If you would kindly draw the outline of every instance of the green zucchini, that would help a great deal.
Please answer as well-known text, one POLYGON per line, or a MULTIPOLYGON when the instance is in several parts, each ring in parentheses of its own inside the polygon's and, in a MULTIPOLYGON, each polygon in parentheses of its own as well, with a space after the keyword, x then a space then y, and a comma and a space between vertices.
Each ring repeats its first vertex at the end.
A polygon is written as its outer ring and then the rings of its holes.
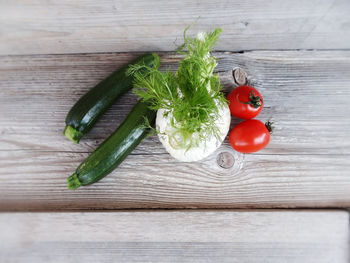
POLYGON ((130 63, 119 69, 98 84, 79 99, 71 109, 68 114, 65 121, 67 123, 63 133, 68 138, 77 144, 86 132, 87 133, 93 126, 102 114, 125 92, 132 88, 133 76, 126 76, 126 71, 131 64, 137 64, 141 63, 152 67, 155 63, 157 55, 153 54, 146 54, 134 60, 130 63))
POLYGON ((120 164, 127 156, 145 137, 148 134, 149 130, 145 122, 153 125, 155 119, 156 113, 155 111, 149 109, 145 103, 140 101, 135 105, 130 113, 120 126, 116 130, 113 134, 112 134, 84 161, 80 165, 76 170, 76 172, 68 178, 68 188, 73 190, 81 186, 88 185, 97 182, 108 174, 120 164))

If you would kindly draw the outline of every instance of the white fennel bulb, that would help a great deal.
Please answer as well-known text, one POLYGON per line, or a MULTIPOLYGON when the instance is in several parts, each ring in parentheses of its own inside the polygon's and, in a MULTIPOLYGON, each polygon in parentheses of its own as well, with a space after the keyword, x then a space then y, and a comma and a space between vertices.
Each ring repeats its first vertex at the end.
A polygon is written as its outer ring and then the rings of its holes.
MULTIPOLYGON (((227 134, 229 130, 231 119, 230 111, 228 105, 224 104, 225 105, 218 106, 219 114, 218 112, 219 118, 215 119, 214 125, 216 125, 218 132, 217 137, 213 134, 210 135, 203 140, 198 140, 197 146, 196 144, 188 148, 186 146, 186 142, 183 141, 181 134, 177 133, 177 129, 172 126, 171 122, 172 114, 165 115, 166 110, 160 108, 157 112, 156 123, 156 128, 158 132, 158 136, 160 141, 169 154, 176 159, 182 161, 187 162, 198 161, 205 158, 211 154, 221 145, 227 134)), ((194 133, 192 136, 196 139, 198 138, 198 133, 194 133)))

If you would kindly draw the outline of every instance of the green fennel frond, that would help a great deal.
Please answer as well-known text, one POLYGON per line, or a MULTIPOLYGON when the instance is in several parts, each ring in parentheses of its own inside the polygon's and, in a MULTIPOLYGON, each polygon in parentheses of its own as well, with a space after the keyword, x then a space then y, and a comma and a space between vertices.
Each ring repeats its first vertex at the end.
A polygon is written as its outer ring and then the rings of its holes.
POLYGON ((154 110, 165 109, 166 114, 172 113, 171 124, 176 130, 176 134, 182 138, 183 146, 188 148, 198 144, 199 140, 204 140, 212 135, 219 137, 219 131, 214 122, 218 119, 218 107, 224 104, 226 101, 221 91, 221 86, 218 74, 214 74, 214 70, 217 64, 216 59, 210 53, 222 30, 216 28, 213 32, 199 33, 196 38, 186 37, 187 27, 184 32, 184 44, 177 49, 177 52, 185 56, 180 62, 179 68, 175 74, 170 71, 163 72, 159 70, 160 60, 158 56, 154 54, 156 61, 154 67, 149 67, 143 64, 133 65, 128 69, 127 74, 134 76, 134 92, 154 110), (198 136, 192 136, 195 132, 198 136))

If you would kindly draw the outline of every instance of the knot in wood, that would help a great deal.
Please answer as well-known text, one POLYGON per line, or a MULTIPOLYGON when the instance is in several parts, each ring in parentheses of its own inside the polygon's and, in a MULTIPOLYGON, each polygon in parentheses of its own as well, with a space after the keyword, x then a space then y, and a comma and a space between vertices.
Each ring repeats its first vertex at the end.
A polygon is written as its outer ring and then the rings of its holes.
POLYGON ((217 163, 221 168, 228 169, 232 167, 233 167, 235 160, 234 156, 229 152, 222 152, 218 154, 217 159, 217 163))
POLYGON ((239 86, 247 84, 247 76, 246 72, 242 69, 238 67, 239 68, 233 68, 232 73, 234 83, 239 86))

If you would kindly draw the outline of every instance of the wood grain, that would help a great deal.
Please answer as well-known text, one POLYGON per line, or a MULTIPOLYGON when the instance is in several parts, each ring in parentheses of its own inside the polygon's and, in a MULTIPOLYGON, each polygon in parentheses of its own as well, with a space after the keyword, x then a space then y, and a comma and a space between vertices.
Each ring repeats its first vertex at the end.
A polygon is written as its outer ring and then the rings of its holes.
POLYGON ((348 262, 349 250, 348 251, 349 234, 348 213, 344 211, 264 211, 188 211, 128 212, 62 213, 0 213, 0 262, 7 262, 100 262, 248 262, 281 263, 332 262, 343 263, 348 262))
POLYGON ((217 45, 217 50, 225 50, 229 51, 263 49, 350 49, 350 2, 346 0, 311 0, 307 1, 299 0, 285 0, 282 4, 279 0, 263 1, 258 0, 248 1, 227 1, 215 0, 195 1, 191 0, 169 1, 154 0, 150 1, 138 0, 134 1, 120 0, 116 1, 108 0, 97 1, 93 0, 55 0, 51 1, 41 0, 32 1, 14 0, 0 2, 0 54, 4 55, 13 54, 57 54, 91 52, 108 52, 151 51, 156 50, 167 51, 174 50, 175 46, 181 44, 183 30, 198 19, 197 24, 193 26, 192 32, 222 27, 224 32, 217 45))
MULTIPOLYGON (((258 119, 265 121, 272 118, 276 127, 269 146, 257 154, 244 155, 233 151, 226 140, 223 146, 215 153, 201 162, 186 164, 175 161, 165 151, 155 136, 148 138, 130 155, 120 167, 99 183, 73 192, 66 189, 66 179, 75 169, 123 120, 137 99, 129 92, 110 110, 78 146, 62 137, 65 116, 70 108, 81 95, 111 72, 137 55, 128 53, 22 56, 0 56, 0 210, 46 210, 148 208, 183 208, 304 207, 350 207, 350 161, 350 116, 347 111, 350 94, 350 51, 257 51, 241 53, 219 52, 215 54, 220 60, 218 70, 226 92, 232 89, 232 68, 238 66, 248 73, 249 80, 265 97, 265 107, 258 119), (228 169, 221 168, 215 160, 220 152, 227 152, 234 157, 234 165, 228 169)), ((172 53, 161 53, 163 68, 173 69, 178 65, 179 56, 172 53)), ((232 126, 240 121, 233 118, 232 126)))

